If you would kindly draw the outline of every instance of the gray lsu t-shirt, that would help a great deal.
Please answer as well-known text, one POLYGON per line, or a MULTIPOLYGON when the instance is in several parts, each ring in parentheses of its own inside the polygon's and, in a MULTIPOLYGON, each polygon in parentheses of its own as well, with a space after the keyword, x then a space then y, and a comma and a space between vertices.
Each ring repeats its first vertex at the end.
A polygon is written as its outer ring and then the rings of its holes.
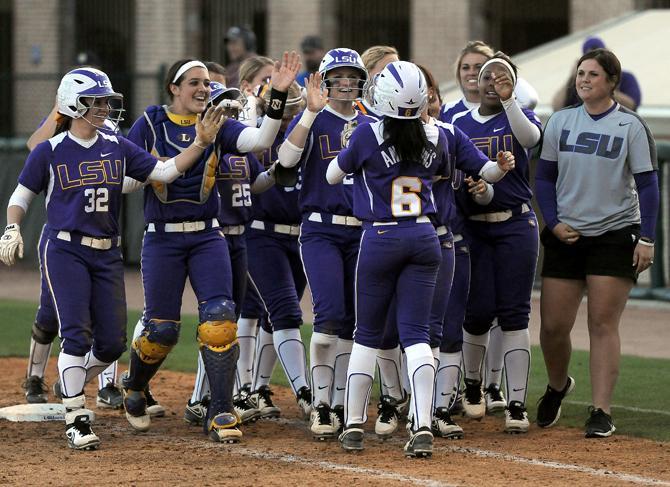
POLYGON ((656 149, 649 129, 643 120, 634 112, 619 105, 604 117, 595 120, 586 112, 584 105, 566 108, 552 115, 545 128, 541 159, 558 162, 558 178, 556 184, 558 219, 585 236, 594 236, 640 222, 639 202, 633 175, 657 169, 656 149))

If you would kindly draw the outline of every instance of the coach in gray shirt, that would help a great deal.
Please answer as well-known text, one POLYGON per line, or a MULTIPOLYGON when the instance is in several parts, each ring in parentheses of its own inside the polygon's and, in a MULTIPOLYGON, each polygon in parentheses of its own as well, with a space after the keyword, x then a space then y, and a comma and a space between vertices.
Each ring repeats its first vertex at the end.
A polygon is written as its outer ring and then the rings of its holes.
POLYGON ((542 280, 540 339, 549 379, 546 392, 538 404, 537 422, 540 427, 550 427, 559 420, 562 399, 573 390, 576 381, 567 375, 571 349, 570 334, 583 294, 588 291, 588 322, 591 356, 592 403, 585 433, 586 438, 608 437, 616 430, 610 414, 610 404, 619 369, 620 345, 618 327, 629 293, 639 274, 653 264, 655 224, 659 206, 659 196, 655 145, 647 125, 636 113, 618 104, 612 95, 621 79, 621 66, 615 55, 607 49, 596 49, 583 55, 577 65, 575 88, 584 104, 566 108, 554 114, 547 123, 536 179, 536 196, 546 224, 541 236, 544 249, 542 280))

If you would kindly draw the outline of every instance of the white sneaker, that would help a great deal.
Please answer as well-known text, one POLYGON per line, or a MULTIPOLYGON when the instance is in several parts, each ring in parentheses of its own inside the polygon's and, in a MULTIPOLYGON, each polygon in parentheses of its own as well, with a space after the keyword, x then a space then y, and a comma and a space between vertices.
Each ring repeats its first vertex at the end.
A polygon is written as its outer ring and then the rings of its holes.
POLYGON ((486 404, 486 413, 491 414, 504 411, 507 406, 506 400, 500 388, 497 384, 489 384, 484 391, 484 393, 486 404))
POLYGON ((388 395, 382 395, 378 407, 378 416, 375 425, 375 432, 380 438, 385 439, 389 437, 397 430, 399 423, 398 403, 396 399, 388 395))
POLYGON ((330 438, 335 437, 337 429, 333 423, 333 415, 328 405, 324 404, 320 404, 312 410, 310 420, 310 430, 315 439, 324 440, 330 438))
POLYGON ((509 405, 505 410, 505 432, 513 434, 527 433, 529 429, 529 422, 526 410, 524 404, 518 401, 511 401, 509 405))
POLYGON ((250 396, 250 400, 255 407, 260 411, 260 417, 267 419, 280 417, 281 413, 281 409, 274 404, 271 398, 272 392, 269 386, 262 386, 250 396))
POLYGON ((479 419, 483 418, 486 412, 486 405, 481 386, 481 381, 478 381, 470 379, 465 379, 465 389, 462 402, 464 412, 466 416, 475 419, 479 419))
POLYGON ((85 409, 78 409, 66 412, 65 416, 66 428, 65 434, 68 440, 68 446, 73 449, 82 450, 94 450, 99 446, 100 441, 91 428, 92 411, 85 409))
POLYGON ((431 428, 434 435, 435 436, 451 439, 459 439, 463 438, 464 434, 462 427, 455 423, 451 417, 449 410, 445 407, 439 407, 434 411, 431 428))

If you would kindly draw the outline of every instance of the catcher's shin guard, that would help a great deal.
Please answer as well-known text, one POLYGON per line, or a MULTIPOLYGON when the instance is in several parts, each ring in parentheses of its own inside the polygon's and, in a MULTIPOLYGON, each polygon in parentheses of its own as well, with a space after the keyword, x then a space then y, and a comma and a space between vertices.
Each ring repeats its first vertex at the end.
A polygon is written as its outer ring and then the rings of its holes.
POLYGON ((207 419, 204 423, 205 434, 214 430, 235 429, 239 420, 234 413, 233 394, 237 362, 239 355, 239 345, 237 339, 237 330, 235 306, 232 301, 221 299, 216 299, 201 304, 199 309, 200 321, 197 332, 201 355, 210 384, 211 401, 209 405, 207 419), (235 423, 227 416, 222 413, 232 414, 236 419, 235 423))
POLYGON ((179 322, 164 320, 152 320, 146 322, 142 333, 133 342, 131 347, 128 373, 123 382, 124 388, 136 391, 143 391, 157 371, 168 354, 177 342, 179 337, 179 322))

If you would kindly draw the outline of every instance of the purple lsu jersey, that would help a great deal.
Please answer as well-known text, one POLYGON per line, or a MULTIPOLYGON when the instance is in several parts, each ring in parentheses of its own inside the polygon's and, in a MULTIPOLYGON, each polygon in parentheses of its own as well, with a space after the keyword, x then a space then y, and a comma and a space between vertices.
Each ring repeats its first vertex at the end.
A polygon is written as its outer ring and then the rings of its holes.
POLYGON ((414 218, 435 213, 436 209, 431 190, 434 176, 449 176, 450 169, 445 132, 432 126, 426 126, 428 139, 435 147, 425 151, 421 163, 401 161, 394 149, 384 138, 382 120, 356 128, 348 146, 338 155, 338 165, 343 172, 354 174, 354 215, 362 221, 389 221, 414 218))
POLYGON ((476 103, 467 102, 464 97, 459 100, 454 102, 447 103, 443 105, 439 115, 439 121, 447 123, 452 123, 453 119, 457 114, 469 111, 473 108, 478 107, 478 104, 476 103))
MULTIPOLYGON (((144 213, 146 222, 173 222, 206 220, 217 217, 219 209, 219 199, 210 195, 215 189, 216 170, 219 163, 218 154, 233 153, 237 151, 237 139, 245 126, 236 120, 227 119, 217 135, 214 145, 207 148, 200 159, 184 174, 169 184, 155 183, 145 188, 144 199, 144 213)), ((169 113, 166 106, 149 106, 145 112, 133 125, 128 134, 128 139, 157 157, 174 157, 194 142, 196 134, 195 125, 195 116, 185 116, 169 113)))
MULTIPOLYGON (((301 217, 298 201, 299 193, 302 185, 301 176, 302 169, 299 169, 296 185, 292 187, 283 187, 275 185, 266 191, 262 193, 252 195, 252 214, 254 219, 273 223, 294 225, 300 223, 301 217)), ((278 159, 278 150, 284 139, 284 135, 281 131, 275 139, 271 147, 260 153, 259 158, 260 162, 265 169, 269 169, 278 159)))
POLYGON ((119 215, 122 199, 122 189, 124 174, 140 181, 145 181, 158 161, 148 153, 122 137, 98 132, 97 139, 88 149, 71 138, 68 132, 63 132, 40 144, 31 152, 19 177, 19 183, 35 193, 46 192, 47 220, 50 229, 75 232, 94 237, 105 238, 119 235, 119 215))
MULTIPOLYGON (((533 197, 529 182, 529 151, 520 144, 513 133, 504 110, 492 116, 485 116, 479 115, 478 110, 475 109, 455 117, 453 124, 462 130, 478 148, 493 161, 499 151, 511 151, 515 158, 515 169, 508 172, 505 177, 494 185, 494 197, 490 204, 485 206, 479 205, 470 199, 463 199, 464 206, 463 210, 468 215, 505 210, 515 208, 528 201, 533 197)), ((521 108, 527 118, 541 130, 541 122, 533 111, 521 108)))
POLYGON ((443 131, 446 137, 447 151, 451 168, 449 178, 442 177, 436 181, 433 187, 433 192, 437 208, 436 223, 447 226, 453 231, 458 232, 460 228, 458 212, 455 206, 455 199, 454 192, 464 186, 464 179, 466 175, 476 176, 489 160, 485 154, 481 152, 459 128, 449 123, 436 121, 435 125, 443 131))
MULTIPOLYGON (((317 116, 309 132, 304 150, 300 161, 302 173, 302 189, 299 196, 300 209, 303 214, 311 212, 322 212, 339 215, 352 216, 353 190, 353 179, 349 177, 345 178, 344 184, 329 185, 325 176, 328 165, 342 150, 355 127, 371 122, 375 120, 357 111, 353 120, 347 120, 327 106, 317 116)), ((301 118, 299 113, 292 121, 287 130, 288 135, 301 118)))
POLYGON ((263 168, 258 160, 252 153, 244 154, 231 153, 223 155, 217 167, 216 178, 216 183, 221 201, 218 217, 219 221, 222 225, 238 225, 247 223, 251 219, 252 211, 251 185, 263 170, 263 168))

